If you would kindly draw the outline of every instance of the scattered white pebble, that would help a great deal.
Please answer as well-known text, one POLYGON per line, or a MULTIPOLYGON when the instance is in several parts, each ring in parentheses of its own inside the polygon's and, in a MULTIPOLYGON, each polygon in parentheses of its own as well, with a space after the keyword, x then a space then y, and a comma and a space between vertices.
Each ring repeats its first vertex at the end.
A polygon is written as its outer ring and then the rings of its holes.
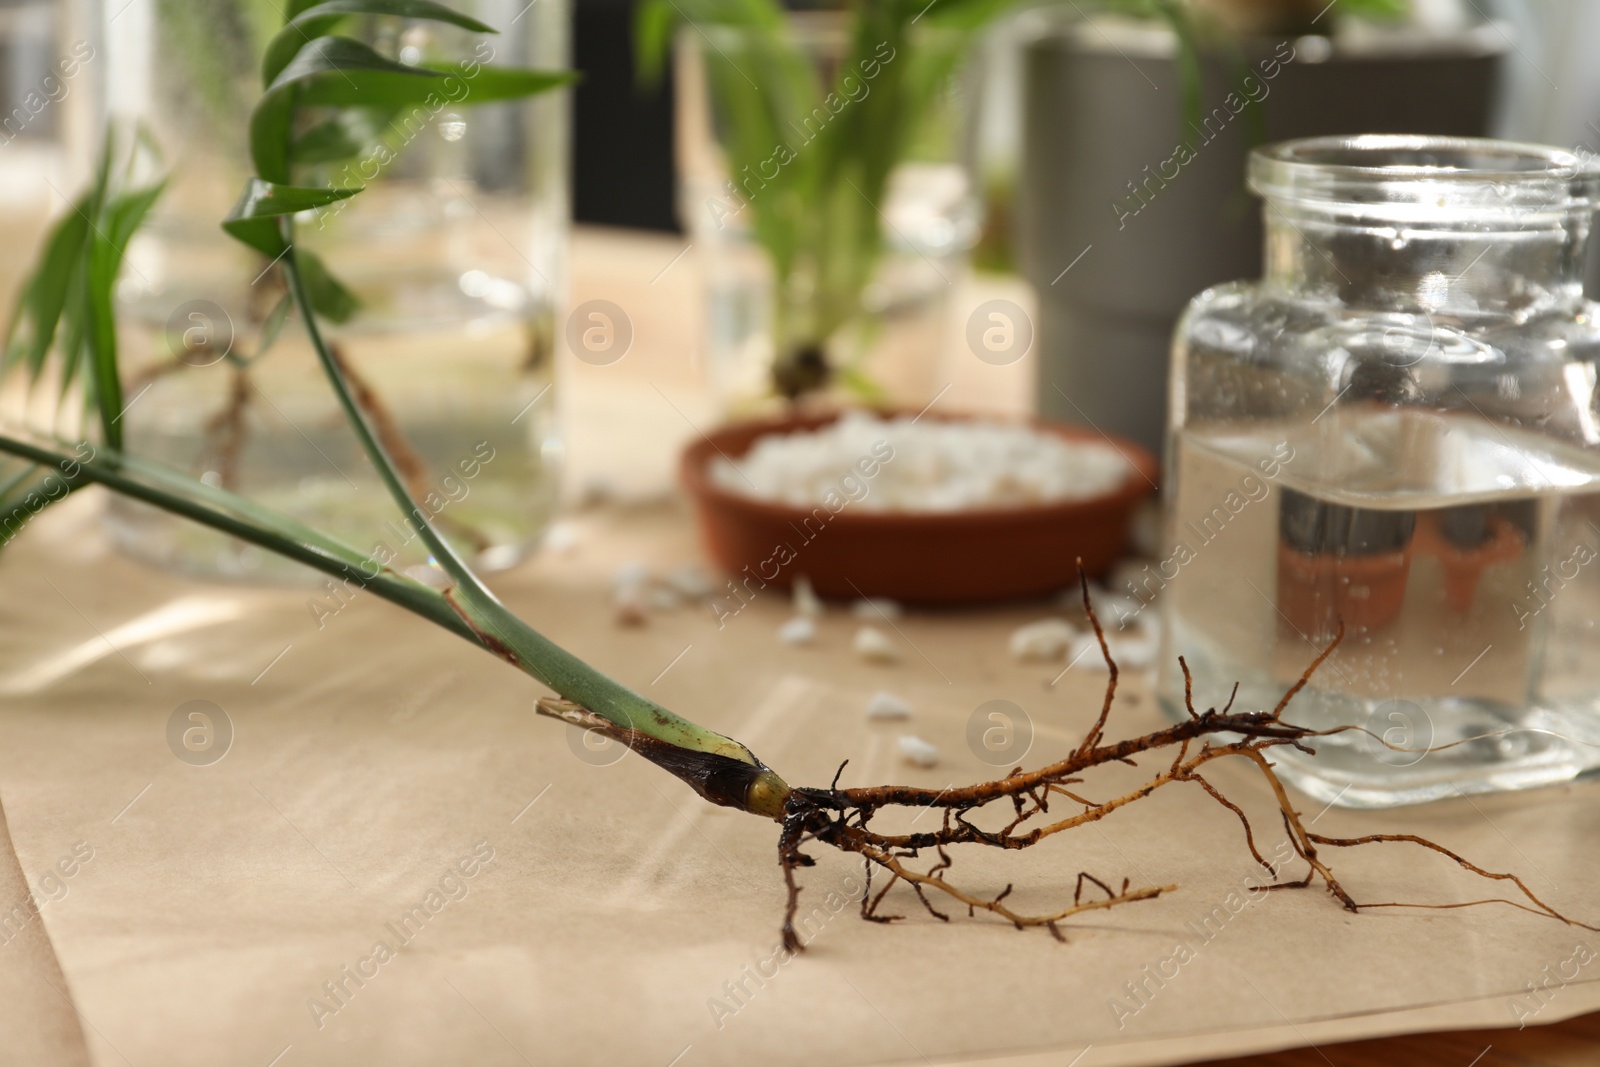
POLYGON ((645 602, 651 609, 664 610, 671 610, 681 606, 683 598, 675 588, 669 585, 661 583, 653 583, 646 588, 644 595, 645 602))
POLYGON ((848 506, 868 511, 946 512, 989 507, 1007 507, 1092 498, 1114 490, 1130 476, 1129 462, 1109 443, 1068 439, 1029 426, 986 419, 920 420, 905 416, 887 419, 856 410, 821 428, 761 436, 737 462, 721 456, 708 469, 717 486, 739 495, 810 508, 821 505, 836 513, 848 506))
POLYGON ((820 617, 823 613, 823 606, 807 577, 801 574, 795 579, 792 590, 793 609, 797 614, 812 618, 820 617))
MULTIPOLYGON (((1159 640, 1154 636, 1130 629, 1126 635, 1106 634, 1107 647, 1120 670, 1146 670, 1154 664, 1159 652, 1159 640)), ((1105 661, 1094 634, 1083 634, 1069 648, 1068 661, 1077 670, 1106 671, 1105 661)))
POLYGON ((476 555, 475 563, 484 570, 489 571, 504 570, 516 565, 522 559, 523 549, 515 544, 502 544, 488 546, 476 555))
POLYGON ((885 691, 877 691, 869 700, 866 710, 867 718, 877 720, 901 720, 909 718, 912 714, 913 710, 910 704, 895 694, 885 691))
POLYGON ((1132 670, 1143 670, 1152 666, 1156 660, 1159 650, 1159 642, 1155 637, 1142 635, 1108 639, 1113 656, 1120 668, 1126 668, 1132 670))
POLYGON ((543 546, 548 552, 564 555, 574 550, 579 542, 578 528, 574 523, 566 521, 557 521, 550 526, 544 535, 543 546))
POLYGON ((1159 638, 1161 630, 1160 615, 1160 610, 1157 604, 1153 602, 1147 604, 1132 621, 1130 628, 1124 631, 1125 635, 1129 633, 1140 636, 1152 638, 1159 638))
POLYGON ((631 561, 618 568, 612 577, 612 597, 619 623, 626 625, 642 625, 650 611, 670 611, 681 607, 685 601, 703 600, 711 595, 713 587, 703 571, 694 565, 681 566, 664 575, 657 575, 643 562, 631 561))
POLYGON ((1127 557, 1114 564, 1108 574, 1107 583, 1116 594, 1134 596, 1149 599, 1158 593, 1163 582, 1156 570, 1156 561, 1135 557, 1127 557))
POLYGON ((1015 659, 1026 662, 1046 662, 1059 660, 1079 635, 1079 628, 1061 618, 1046 618, 1020 627, 1011 634, 1009 641, 1009 652, 1015 659))
POLYGON ((1143 626, 1141 620, 1146 616, 1153 616, 1157 610, 1152 604, 1148 604, 1134 597, 1114 595, 1107 596, 1103 605, 1097 602, 1095 606, 1103 625, 1108 632, 1121 631, 1125 633, 1131 632, 1136 626, 1143 626))
MULTIPOLYGON (((1155 609, 1136 598, 1108 591, 1098 583, 1090 583, 1090 596, 1096 614, 1105 630, 1110 633, 1131 628, 1139 616, 1155 609)), ((1074 618, 1087 618, 1083 609, 1081 589, 1070 588, 1061 594, 1057 604, 1074 618)))
POLYGON ((938 765, 939 751, 935 745, 913 735, 901 735, 896 742, 902 759, 908 764, 922 768, 930 768, 938 765))
POLYGON ((885 664, 896 662, 899 658, 898 650, 888 636, 874 627, 864 626, 856 634, 853 640, 853 648, 858 655, 869 662, 885 664))
POLYGON ((1077 638, 1068 650, 1067 661, 1073 670, 1097 670, 1102 671, 1106 669, 1104 658, 1095 635, 1091 633, 1086 633, 1077 638))
POLYGON ((688 564, 676 568, 668 574, 666 580, 669 585, 685 598, 692 600, 702 600, 711 596, 714 591, 713 583, 702 568, 693 564, 688 564))
MULTIPOLYGON (((1075 581, 1061 592, 1057 600, 1059 607, 1073 617, 1086 617, 1083 607, 1082 591, 1078 583, 1075 581)), ((1089 585, 1089 595, 1097 610, 1102 602, 1109 594, 1105 587, 1098 582, 1090 580, 1089 585)))
POLYGON ((903 609, 898 602, 885 598, 873 598, 858 599, 851 606, 852 615, 857 618, 873 620, 882 618, 893 619, 899 618, 903 613, 903 609))
POLYGON ((651 576, 649 568, 644 562, 633 561, 620 566, 613 576, 613 590, 639 589, 645 586, 649 581, 651 576))
POLYGON ((797 615, 784 623, 777 631, 777 637, 780 643, 794 646, 811 644, 816 638, 816 625, 812 618, 802 615, 797 615))

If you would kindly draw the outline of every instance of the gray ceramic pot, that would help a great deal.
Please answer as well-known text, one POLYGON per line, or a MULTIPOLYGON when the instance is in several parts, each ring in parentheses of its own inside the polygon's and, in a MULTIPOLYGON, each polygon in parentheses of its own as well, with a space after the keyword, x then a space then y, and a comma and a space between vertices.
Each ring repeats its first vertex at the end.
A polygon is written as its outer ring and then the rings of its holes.
POLYGON ((1193 126, 1184 118, 1177 58, 1166 31, 1079 23, 1042 24, 1025 51, 1025 128, 1019 203, 1019 243, 1025 272, 1038 290, 1039 407, 1043 418, 1097 426, 1161 450, 1165 424, 1168 350, 1176 318, 1192 295, 1220 281, 1259 277, 1261 264, 1260 207, 1244 187, 1247 150, 1257 143, 1322 134, 1384 132, 1484 135, 1490 118, 1506 38, 1492 24, 1450 38, 1331 46, 1325 38, 1245 41, 1236 57, 1204 56, 1201 124, 1193 126))

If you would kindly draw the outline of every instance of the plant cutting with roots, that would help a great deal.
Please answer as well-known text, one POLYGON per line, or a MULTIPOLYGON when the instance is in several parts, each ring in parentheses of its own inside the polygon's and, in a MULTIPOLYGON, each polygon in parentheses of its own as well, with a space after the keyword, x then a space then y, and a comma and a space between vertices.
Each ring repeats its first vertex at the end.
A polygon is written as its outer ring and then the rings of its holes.
MULTIPOLYGON (((390 567, 386 555, 357 549, 246 498, 122 451, 115 430, 120 395, 109 296, 121 245, 145 199, 107 215, 104 175, 84 214, 85 263, 63 270, 48 248, 23 296, 36 321, 53 321, 47 311, 89 294, 91 334, 53 347, 81 381, 102 428, 98 442, 75 442, 22 428, 0 427, 0 527, 8 538, 41 509, 81 487, 97 484, 180 515, 331 575, 421 616, 512 665, 557 694, 537 701, 537 711, 618 740, 689 785, 705 800, 775 822, 779 867, 788 892, 783 939, 792 950, 801 947, 794 928, 807 845, 830 846, 865 861, 869 877, 860 905, 863 918, 884 923, 899 917, 883 913, 886 894, 903 882, 931 915, 948 920, 938 906, 987 912, 1019 928, 1041 926, 1061 938, 1063 923, 1077 915, 1159 897, 1176 885, 1137 886, 1077 873, 1071 902, 1051 911, 1027 914, 1011 900, 1011 885, 990 896, 961 888, 947 877, 958 845, 1018 850, 1099 821, 1169 785, 1198 787, 1239 820, 1250 857, 1278 878, 1258 847, 1248 816, 1201 773, 1212 762, 1233 757, 1254 764, 1271 791, 1295 855, 1307 866, 1299 879, 1274 881, 1267 889, 1321 886, 1348 910, 1408 906, 1445 909, 1498 902, 1591 930, 1538 899, 1515 874, 1489 871, 1431 840, 1403 833, 1340 838, 1313 833, 1302 820, 1268 759, 1273 748, 1286 745, 1310 752, 1313 740, 1352 728, 1318 731, 1284 719, 1291 701, 1334 649, 1325 649, 1271 711, 1195 710, 1190 694, 1187 719, 1143 735, 1112 742, 1106 736, 1119 676, 1084 585, 1084 602, 1110 673, 1104 701, 1081 744, 1054 764, 959 788, 880 787, 793 787, 739 741, 699 726, 611 679, 545 637, 505 607, 432 524, 333 345, 323 335, 295 235, 295 216, 356 194, 359 190, 289 185, 294 144, 308 124, 341 107, 419 99, 439 73, 395 63, 352 39, 325 32, 351 13, 441 19, 448 10, 422 0, 331 0, 291 6, 288 24, 269 50, 265 94, 251 123, 251 146, 258 173, 223 227, 232 237, 280 260, 292 303, 351 428, 395 502, 431 553, 437 581, 424 581, 390 567), (1334 876, 1322 849, 1401 843, 1440 853, 1476 876, 1508 886, 1506 895, 1459 903, 1362 903, 1334 876), (1135 787, 1091 800, 1095 773, 1144 760, 1159 768, 1135 787), (873 820, 895 810, 939 812, 937 829, 895 833, 873 829, 873 820)), ((486 84, 547 88, 565 79, 547 72, 505 71, 486 84)))
POLYGON ((1314 833, 1304 824, 1267 755, 1272 748, 1288 745, 1314 755, 1307 742, 1354 729, 1397 748, 1361 727, 1314 730, 1283 719, 1290 702, 1337 646, 1343 634, 1322 650, 1271 711, 1233 712, 1233 694, 1223 709, 1194 710, 1191 672, 1181 656, 1188 718, 1167 728, 1115 742, 1105 738, 1120 675, 1082 578, 1083 604, 1110 674, 1102 706, 1084 741, 1067 757, 1031 772, 1018 767, 1000 779, 943 789, 897 786, 839 789, 836 781, 828 788, 788 787, 762 764, 715 757, 688 760, 646 733, 618 724, 568 700, 539 700, 538 711, 615 739, 687 781, 708 801, 771 817, 779 822, 778 857, 787 890, 782 942, 793 952, 804 948, 794 926, 801 892, 796 870, 815 863, 801 848, 812 841, 863 857, 867 874, 859 911, 864 920, 885 923, 905 918, 879 910, 893 886, 905 882, 928 913, 942 922, 951 919, 934 901, 974 914, 983 910, 1021 929, 1040 926, 1065 941, 1060 924, 1073 916, 1158 897, 1176 890, 1176 885, 1133 886, 1126 878, 1116 887, 1083 870, 1076 875, 1071 903, 1052 912, 1027 914, 1007 903, 1013 884, 986 898, 963 889, 948 879, 954 845, 976 845, 1005 850, 1026 849, 1060 833, 1094 823, 1170 784, 1192 783, 1239 820, 1250 857, 1275 879, 1281 874, 1261 853, 1248 814, 1199 772, 1207 763, 1235 756, 1251 763, 1268 783, 1293 851, 1307 865, 1302 877, 1259 886, 1263 890, 1306 888, 1318 883, 1347 911, 1394 907, 1448 909, 1499 903, 1591 930, 1600 930, 1562 914, 1535 895, 1516 874, 1489 871, 1435 842, 1412 834, 1372 834, 1347 839, 1314 833), (1317 846, 1340 848, 1383 843, 1409 844, 1441 854, 1476 876, 1513 887, 1515 896, 1447 903, 1358 902, 1334 874, 1317 846), (1099 802, 1085 798, 1077 788, 1097 769, 1136 764, 1135 756, 1165 761, 1170 752, 1172 762, 1136 786, 1099 802), (941 812, 939 830, 883 834, 868 828, 875 815, 894 809, 941 812), (970 818, 991 808, 1003 813, 994 829, 983 829, 970 818), (1052 800, 1077 809, 1049 818, 1052 800), (923 870, 915 865, 927 851, 937 858, 923 870), (876 869, 885 880, 874 895, 871 876, 876 869))

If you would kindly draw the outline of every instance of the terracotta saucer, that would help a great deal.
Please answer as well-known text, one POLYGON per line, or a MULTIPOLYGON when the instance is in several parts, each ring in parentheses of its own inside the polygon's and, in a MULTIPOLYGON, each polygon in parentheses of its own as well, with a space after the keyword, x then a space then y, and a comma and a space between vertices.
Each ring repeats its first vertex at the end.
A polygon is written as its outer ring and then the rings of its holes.
MULTIPOLYGON (((1134 442, 1075 427, 1033 421, 1034 427, 1072 441, 1111 442, 1134 467, 1117 490, 1094 498, 1043 505, 936 513, 870 512, 841 493, 842 507, 808 509, 749 498, 717 486, 707 472, 718 453, 737 460, 760 436, 822 426, 839 417, 833 412, 730 424, 689 445, 681 457, 680 476, 694 503, 708 554, 742 587, 787 586, 804 574, 820 595, 832 598, 885 597, 909 604, 959 604, 1043 596, 1076 582, 1076 560, 1081 557, 1090 575, 1099 575, 1119 557, 1126 545, 1135 507, 1152 492, 1158 470, 1156 458, 1134 442)), ((870 493, 871 478, 860 477, 870 493)))

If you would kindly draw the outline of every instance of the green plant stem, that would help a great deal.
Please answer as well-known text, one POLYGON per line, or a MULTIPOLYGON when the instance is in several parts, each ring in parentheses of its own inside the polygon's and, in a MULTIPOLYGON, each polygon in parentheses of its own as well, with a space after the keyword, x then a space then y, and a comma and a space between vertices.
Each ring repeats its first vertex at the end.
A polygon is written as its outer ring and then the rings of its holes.
POLYGON ((318 325, 293 244, 292 224, 285 220, 286 238, 291 246, 283 261, 291 292, 313 346, 352 428, 388 490, 439 565, 456 583, 484 596, 492 596, 455 550, 432 526, 411 496, 393 460, 382 445, 351 390, 318 325))
MULTIPOLYGON (((24 459, 67 493, 96 484, 304 564, 397 605, 504 659, 506 647, 471 622, 450 595, 390 570, 346 544, 227 491, 204 486, 179 473, 120 454, 84 459, 58 441, 41 442, 0 430, 0 453, 24 459)), ((523 671, 616 728, 611 733, 684 780, 707 800, 779 819, 791 788, 743 745, 678 717, 588 666, 505 612, 520 654, 512 661, 523 671)), ((17 506, 0 514, 0 530, 15 533, 42 507, 17 506)), ((64 497, 52 490, 51 503, 64 497)))
MULTIPOLYGON (((199 523, 363 588, 472 642, 480 644, 477 633, 458 615, 440 591, 380 567, 375 575, 367 573, 375 564, 356 550, 310 530, 292 532, 263 525, 248 502, 220 490, 208 490, 204 497, 233 506, 229 509, 211 503, 170 483, 180 480, 122 458, 84 460, 7 433, 0 433, 0 451, 55 471, 69 492, 94 483, 199 523), (76 467, 74 474, 64 473, 67 467, 76 467)), ((19 528, 33 513, 20 505, 3 516, 5 529, 19 528)))
MULTIPOLYGON (((443 596, 472 630, 476 641, 564 697, 624 730, 633 731, 685 753, 735 761, 753 772, 748 793, 750 809, 776 818, 772 798, 787 796, 788 786, 741 743, 684 719, 601 673, 522 622, 501 603, 430 523, 425 512, 418 506, 354 396, 341 367, 321 333, 294 253, 292 224, 285 220, 284 230, 291 249, 282 260, 289 287, 323 369, 355 433, 396 504, 432 552, 436 562, 457 585, 443 596)), ((689 775, 669 766, 688 781, 689 775)))

